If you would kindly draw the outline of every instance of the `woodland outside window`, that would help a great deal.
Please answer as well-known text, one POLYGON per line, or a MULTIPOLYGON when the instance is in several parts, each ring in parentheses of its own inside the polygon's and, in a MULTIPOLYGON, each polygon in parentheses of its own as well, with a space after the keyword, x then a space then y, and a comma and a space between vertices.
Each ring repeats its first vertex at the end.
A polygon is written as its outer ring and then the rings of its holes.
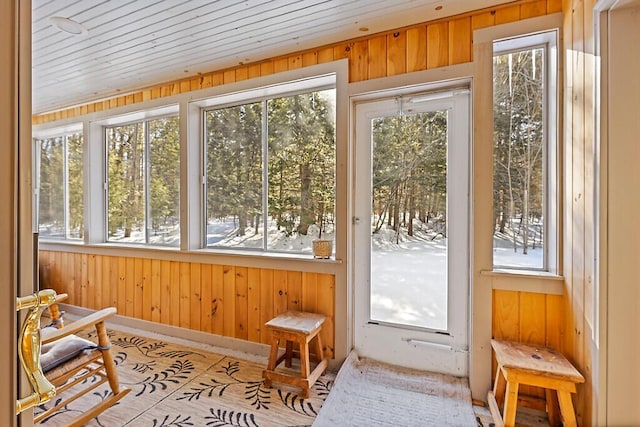
POLYGON ((557 187, 558 183, 556 130, 557 116, 557 68, 556 31, 548 32, 494 42, 493 72, 494 138, 494 209, 493 258, 494 268, 504 268, 553 271, 557 262, 557 230, 558 212, 557 187))
POLYGON ((46 238, 67 239, 82 239, 84 234, 83 215, 83 141, 82 132, 78 131, 44 138, 36 139, 38 188, 37 217, 39 235, 46 238))
POLYGON ((114 126, 104 127, 107 159, 107 241, 112 242, 138 243, 179 247, 180 239, 179 204, 180 196, 180 149, 178 116, 168 116, 114 126))
POLYGON ((205 246, 209 247, 293 253, 311 253, 312 241, 319 238, 333 241, 335 222, 335 120, 335 88, 320 88, 298 93, 292 93, 258 99, 204 110, 206 219, 205 228, 205 246))

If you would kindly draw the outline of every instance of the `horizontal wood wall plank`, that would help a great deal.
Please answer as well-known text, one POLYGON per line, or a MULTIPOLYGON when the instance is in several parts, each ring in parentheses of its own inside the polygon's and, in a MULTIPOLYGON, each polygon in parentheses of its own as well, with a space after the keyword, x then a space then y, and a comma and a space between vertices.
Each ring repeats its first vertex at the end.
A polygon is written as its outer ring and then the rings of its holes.
POLYGON ((322 333, 325 356, 334 356, 335 277, 329 274, 242 267, 236 266, 137 258, 117 257, 89 254, 78 254, 54 251, 40 251, 40 288, 51 288, 60 293, 69 293, 69 304, 96 310, 115 305, 120 315, 260 343, 270 344, 270 336, 262 325, 276 315, 288 310, 302 310, 324 314, 328 317, 322 333))

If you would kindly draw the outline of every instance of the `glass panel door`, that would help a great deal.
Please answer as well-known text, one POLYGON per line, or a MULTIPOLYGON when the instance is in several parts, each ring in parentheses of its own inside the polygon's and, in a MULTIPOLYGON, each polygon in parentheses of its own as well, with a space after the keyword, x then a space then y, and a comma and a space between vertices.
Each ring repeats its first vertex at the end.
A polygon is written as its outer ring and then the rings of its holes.
POLYGON ((355 246, 354 299, 355 328, 354 341, 359 354, 395 364, 461 375, 467 374, 467 331, 469 295, 469 232, 468 188, 469 184, 469 104, 467 90, 382 99, 356 104, 355 246))

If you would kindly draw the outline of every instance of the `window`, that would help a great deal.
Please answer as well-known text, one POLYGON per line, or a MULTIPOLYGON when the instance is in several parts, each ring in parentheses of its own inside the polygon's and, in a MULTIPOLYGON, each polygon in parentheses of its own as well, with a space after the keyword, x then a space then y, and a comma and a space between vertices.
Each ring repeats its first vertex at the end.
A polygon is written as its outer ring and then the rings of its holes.
POLYGON ((493 262, 495 267, 550 271, 554 267, 556 255, 557 203, 555 187, 557 182, 556 161, 556 66, 555 31, 495 42, 493 59, 494 161, 493 183, 494 187, 494 207, 493 262))
POLYGON ((180 181, 179 124, 178 116, 169 116, 104 128, 105 134, 107 157, 107 240, 113 242, 123 242, 173 246, 179 246, 180 239, 179 208, 180 181))
POLYGON ((311 253, 312 242, 319 238, 333 241, 335 219, 335 89, 322 88, 284 96, 268 97, 204 111, 206 193, 206 247, 215 247, 296 253, 311 253))
POLYGON ((73 239, 82 239, 84 234, 83 217, 83 139, 81 131, 36 140, 36 145, 39 152, 38 161, 39 166, 38 227, 40 236, 50 238, 73 239))

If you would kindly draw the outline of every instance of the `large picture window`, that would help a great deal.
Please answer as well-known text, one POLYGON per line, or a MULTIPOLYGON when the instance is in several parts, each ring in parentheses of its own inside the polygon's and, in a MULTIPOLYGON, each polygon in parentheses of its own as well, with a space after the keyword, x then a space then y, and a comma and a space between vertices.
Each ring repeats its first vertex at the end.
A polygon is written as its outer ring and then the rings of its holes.
POLYGON ((179 209, 180 181, 179 122, 177 115, 104 128, 107 154, 107 181, 108 185, 107 202, 108 208, 107 241, 174 246, 179 246, 180 238, 179 209))
POLYGON ((493 71, 494 115, 494 258, 494 267, 540 270, 549 270, 552 263, 550 259, 555 257, 555 238, 557 202, 554 189, 557 181, 555 142, 555 108, 557 96, 555 90, 555 32, 521 38, 494 43, 493 71))
POLYGON ((335 88, 276 97, 272 97, 220 108, 211 109, 204 111, 206 166, 206 246, 294 253, 310 253, 313 241, 317 239, 333 240, 335 220, 335 88))
POLYGON ((50 238, 73 239, 82 239, 84 234, 83 215, 83 138, 81 132, 77 132, 35 140, 39 151, 38 162, 39 166, 38 229, 40 236, 50 238))

